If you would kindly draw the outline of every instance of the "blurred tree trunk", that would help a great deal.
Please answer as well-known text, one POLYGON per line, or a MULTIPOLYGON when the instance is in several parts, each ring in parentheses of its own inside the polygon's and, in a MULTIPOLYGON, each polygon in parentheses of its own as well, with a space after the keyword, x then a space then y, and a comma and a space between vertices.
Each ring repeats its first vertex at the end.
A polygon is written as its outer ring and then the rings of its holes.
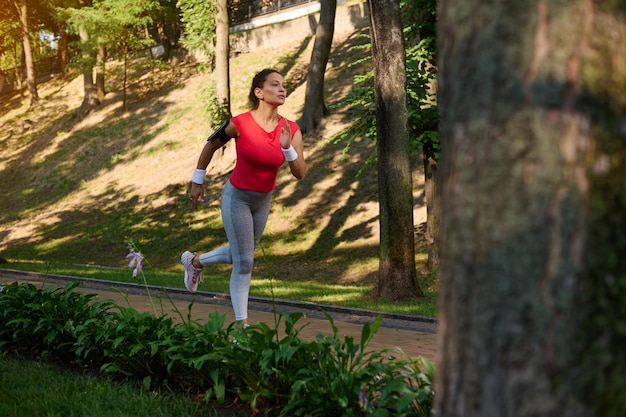
POLYGON ((436 392, 436 414, 442 417, 509 416, 623 416, 626 409, 626 255, 626 101, 623 93, 626 89, 626 3, 587 0, 510 2, 471 0, 443 0, 439 5, 439 104, 441 111, 442 234, 440 298, 436 392))
POLYGON ((36 104, 39 99, 37 88, 35 66, 31 40, 30 38, 29 25, 29 15, 28 4, 26 0, 19 0, 14 2, 14 4, 18 12, 20 20, 22 35, 22 43, 26 69, 27 79, 27 84, 30 96, 30 106, 36 104))
POLYGON ((83 85, 84 95, 80 110, 79 111, 80 117, 83 117, 89 113, 91 109, 99 104, 96 94, 96 91, 93 78, 93 73, 94 61, 90 52, 89 41, 89 35, 87 31, 83 26, 79 30, 79 35, 82 47, 82 61, 81 61, 83 76, 83 85))
POLYGON ((59 22, 57 28, 58 26, 59 37, 57 53, 57 57, 59 61, 60 69, 61 73, 65 73, 67 65, 69 62, 69 44, 68 35, 65 22, 59 22))
POLYGON ((15 42, 13 50, 13 56, 14 70, 17 87, 18 91, 20 92, 20 96, 23 97, 23 84, 22 73, 20 69, 20 61, 18 57, 19 50, 24 48, 19 48, 20 42, 15 42))
POLYGON ((216 0, 216 44, 215 53, 216 65, 215 69, 216 83, 216 92, 221 120, 215 121, 220 123, 231 116, 230 99, 229 57, 230 52, 229 43, 229 18, 228 13, 227 0, 216 0))
POLYGON ((370 21, 375 82, 376 104, 376 117, 380 219, 380 259, 379 276, 374 295, 394 300, 399 300, 423 295, 416 281, 415 247, 413 215, 413 198, 409 135, 407 127, 408 115, 406 96, 406 79, 404 37, 398 0, 370 0, 370 21))
POLYGON ((426 270, 430 272, 438 270, 440 262, 439 257, 440 235, 440 220, 441 214, 440 183, 438 162, 433 151, 430 146, 425 146, 423 150, 423 160, 425 180, 425 196, 427 212, 427 219, 426 234, 428 257, 426 266, 426 270))
POLYGON ((105 45, 99 41, 97 49, 95 73, 96 73, 96 78, 95 82, 96 88, 96 97, 98 101, 104 100, 105 94, 105 76, 106 54, 106 49, 105 45))
POLYGON ((298 123, 303 133, 312 132, 320 126, 323 119, 328 113, 328 110, 324 100, 324 79, 333 39, 337 4, 337 0, 320 0, 320 20, 316 27, 315 40, 309 65, 307 76, 307 80, 303 113, 298 123))
MULTIPOLYGON (((95 60, 93 59, 91 41, 88 31, 84 24, 78 28, 78 32, 81 46, 81 62, 83 77, 83 88, 84 92, 83 101, 78 112, 80 117, 86 116, 93 108, 99 104, 96 94, 96 89, 94 83, 94 79, 93 75, 95 60)), ((91 5, 91 0, 78 0, 79 6, 81 8, 91 5)))
POLYGON ((171 54, 172 44, 167 33, 166 28, 166 21, 162 18, 157 21, 156 27, 158 35, 161 43, 164 49, 163 57, 162 57, 164 61, 169 61, 171 54))

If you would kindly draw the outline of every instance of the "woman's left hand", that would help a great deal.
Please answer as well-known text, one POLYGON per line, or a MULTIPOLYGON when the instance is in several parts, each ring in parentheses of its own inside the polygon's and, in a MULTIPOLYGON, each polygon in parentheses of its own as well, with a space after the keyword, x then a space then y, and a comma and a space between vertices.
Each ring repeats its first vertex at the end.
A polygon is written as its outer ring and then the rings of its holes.
POLYGON ((283 117, 284 122, 284 126, 280 128, 280 144, 282 148, 287 149, 290 147, 292 139, 292 135, 290 126, 288 121, 286 117, 283 117))

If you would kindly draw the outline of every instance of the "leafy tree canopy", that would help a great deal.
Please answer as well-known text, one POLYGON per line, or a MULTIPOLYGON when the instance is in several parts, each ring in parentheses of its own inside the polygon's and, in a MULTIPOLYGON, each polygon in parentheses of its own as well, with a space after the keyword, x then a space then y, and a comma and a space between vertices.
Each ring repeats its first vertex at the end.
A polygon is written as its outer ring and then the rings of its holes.
POLYGON ((158 1, 152 0, 96 0, 90 7, 59 9, 60 18, 68 23, 74 33, 78 33, 81 29, 90 34, 88 43, 82 43, 81 48, 94 51, 98 44, 103 44, 110 48, 119 48, 126 51, 136 45, 139 46, 146 42, 140 30, 152 23, 151 13, 159 7, 158 1))
POLYGON ((216 35, 216 21, 215 23, 216 8, 213 1, 199 0, 179 0, 177 4, 181 13, 181 19, 184 29, 184 35, 181 41, 186 48, 204 53, 210 56, 214 56, 214 46, 216 35))

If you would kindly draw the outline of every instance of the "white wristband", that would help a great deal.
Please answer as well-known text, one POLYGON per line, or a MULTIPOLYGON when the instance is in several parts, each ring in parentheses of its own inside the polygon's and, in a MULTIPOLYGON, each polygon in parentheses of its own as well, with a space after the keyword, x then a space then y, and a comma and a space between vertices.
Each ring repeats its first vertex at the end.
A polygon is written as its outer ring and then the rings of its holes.
POLYGON ((298 157, 298 153, 297 152, 291 144, 290 147, 287 149, 282 148, 282 150, 286 160, 289 162, 295 161, 298 157))
POLYGON ((196 168, 193 173, 192 182, 202 185, 204 181, 204 178, 206 174, 206 170, 196 168))

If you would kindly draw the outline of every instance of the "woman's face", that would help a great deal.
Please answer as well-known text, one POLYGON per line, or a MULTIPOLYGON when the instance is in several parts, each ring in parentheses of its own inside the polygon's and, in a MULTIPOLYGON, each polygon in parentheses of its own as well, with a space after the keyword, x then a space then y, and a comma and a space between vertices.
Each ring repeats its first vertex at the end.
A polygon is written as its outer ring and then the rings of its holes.
POLYGON ((263 101, 269 104, 277 106, 284 104, 287 94, 285 81, 281 74, 273 72, 268 75, 264 83, 262 88, 258 88, 254 91, 260 101, 263 101))

